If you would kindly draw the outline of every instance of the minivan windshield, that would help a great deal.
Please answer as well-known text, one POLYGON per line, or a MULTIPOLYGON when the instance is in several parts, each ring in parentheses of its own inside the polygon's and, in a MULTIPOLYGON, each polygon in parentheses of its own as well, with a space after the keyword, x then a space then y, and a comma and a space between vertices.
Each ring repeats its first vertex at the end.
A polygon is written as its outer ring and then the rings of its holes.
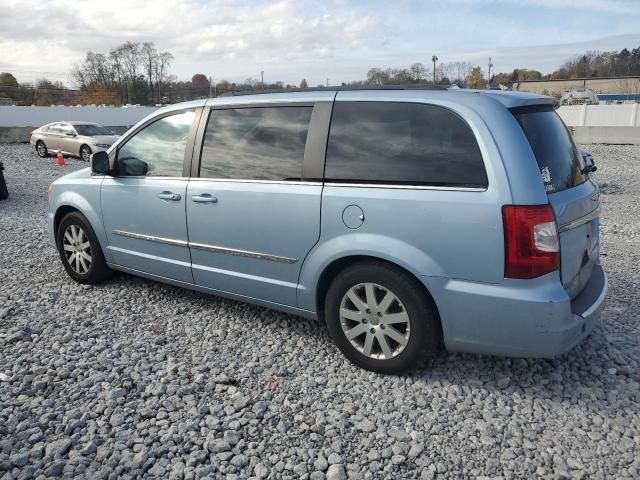
POLYGON ((75 124, 73 126, 78 134, 84 136, 94 136, 109 135, 109 136, 113 135, 113 132, 101 126, 92 124, 75 124))
POLYGON ((512 109, 513 113, 524 132, 531 146, 537 161, 541 177, 547 193, 553 193, 568 189, 583 183, 588 177, 582 173, 583 163, 580 153, 563 121, 550 105, 541 106, 525 107, 512 109))

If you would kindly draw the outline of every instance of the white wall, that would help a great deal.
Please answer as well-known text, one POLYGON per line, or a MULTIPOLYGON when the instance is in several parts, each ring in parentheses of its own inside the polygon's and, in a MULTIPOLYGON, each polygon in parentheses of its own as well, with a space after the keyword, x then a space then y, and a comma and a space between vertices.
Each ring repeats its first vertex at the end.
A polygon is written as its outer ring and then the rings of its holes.
POLYGON ((22 106, 0 106, 0 127, 38 127, 51 122, 60 121, 81 121, 94 122, 106 126, 129 126, 133 125, 155 110, 155 107, 93 107, 89 106, 75 107, 60 106, 50 107, 22 106))
POLYGON ((572 127, 640 127, 640 104, 635 103, 631 104, 620 104, 584 105, 562 106, 557 110, 559 114, 567 126, 572 127))

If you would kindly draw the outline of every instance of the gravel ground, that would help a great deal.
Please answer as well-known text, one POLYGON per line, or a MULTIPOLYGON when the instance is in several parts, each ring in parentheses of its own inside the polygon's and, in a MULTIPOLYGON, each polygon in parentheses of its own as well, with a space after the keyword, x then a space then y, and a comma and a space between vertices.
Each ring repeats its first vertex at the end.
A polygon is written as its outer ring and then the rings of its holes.
POLYGON ((603 189, 602 254, 611 284, 604 320, 591 337, 567 355, 551 360, 508 359, 474 355, 442 354, 425 369, 407 376, 380 376, 353 367, 334 348, 323 325, 265 309, 184 290, 121 274, 99 287, 79 286, 67 277, 54 250, 46 245, 46 186, 58 176, 86 165, 75 159, 64 170, 36 157, 29 145, 0 145, 11 197, 0 204, 0 479, 64 477, 101 478, 165 477, 172 478, 482 478, 638 478, 640 474, 640 296, 640 146, 590 146, 599 167, 597 175, 603 189))

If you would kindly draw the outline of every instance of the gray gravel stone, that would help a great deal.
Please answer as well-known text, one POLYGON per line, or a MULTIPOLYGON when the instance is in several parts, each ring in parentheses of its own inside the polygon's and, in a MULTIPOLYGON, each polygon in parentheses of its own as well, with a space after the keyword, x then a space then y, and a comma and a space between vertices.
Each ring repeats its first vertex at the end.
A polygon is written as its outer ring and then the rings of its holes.
POLYGON ((63 461, 55 461, 47 466, 44 472, 47 477, 57 477, 62 475, 65 466, 65 462, 63 461))
POLYGON ((51 442, 46 445, 46 455, 53 457, 58 456, 62 456, 68 451, 72 444, 72 441, 68 438, 61 438, 51 442))
POLYGON ((243 468, 249 464, 249 460, 246 455, 239 454, 241 455, 235 455, 235 456, 231 458, 231 464, 238 468, 243 468))
POLYGON ((29 462, 30 454, 29 452, 19 452, 10 456, 9 460, 11 464, 15 467, 23 467, 29 462))
POLYGON ((329 466, 326 475, 326 480, 345 480, 348 478, 343 464, 334 464, 329 466))

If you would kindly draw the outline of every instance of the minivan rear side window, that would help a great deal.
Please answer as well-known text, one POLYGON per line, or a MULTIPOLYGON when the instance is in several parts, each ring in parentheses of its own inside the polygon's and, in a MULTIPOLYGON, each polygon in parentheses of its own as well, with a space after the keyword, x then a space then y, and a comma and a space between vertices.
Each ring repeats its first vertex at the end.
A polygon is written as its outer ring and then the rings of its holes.
POLYGON ((200 176, 208 178, 256 180, 301 180, 306 141, 312 110, 311 106, 294 106, 292 107, 262 107, 212 110, 206 129, 202 151, 200 176))
POLYGON ((564 123, 551 105, 541 105, 529 107, 520 107, 511 110, 522 128, 530 144, 536 158, 540 173, 547 193, 553 193, 568 189, 583 183, 588 177, 582 173, 583 165, 581 155, 564 123))
POLYGON ((454 112, 439 106, 414 103, 384 102, 343 102, 337 101, 334 106, 326 155, 325 180, 334 182, 469 187, 486 187, 488 182, 482 156, 474 134, 468 124, 454 112))

